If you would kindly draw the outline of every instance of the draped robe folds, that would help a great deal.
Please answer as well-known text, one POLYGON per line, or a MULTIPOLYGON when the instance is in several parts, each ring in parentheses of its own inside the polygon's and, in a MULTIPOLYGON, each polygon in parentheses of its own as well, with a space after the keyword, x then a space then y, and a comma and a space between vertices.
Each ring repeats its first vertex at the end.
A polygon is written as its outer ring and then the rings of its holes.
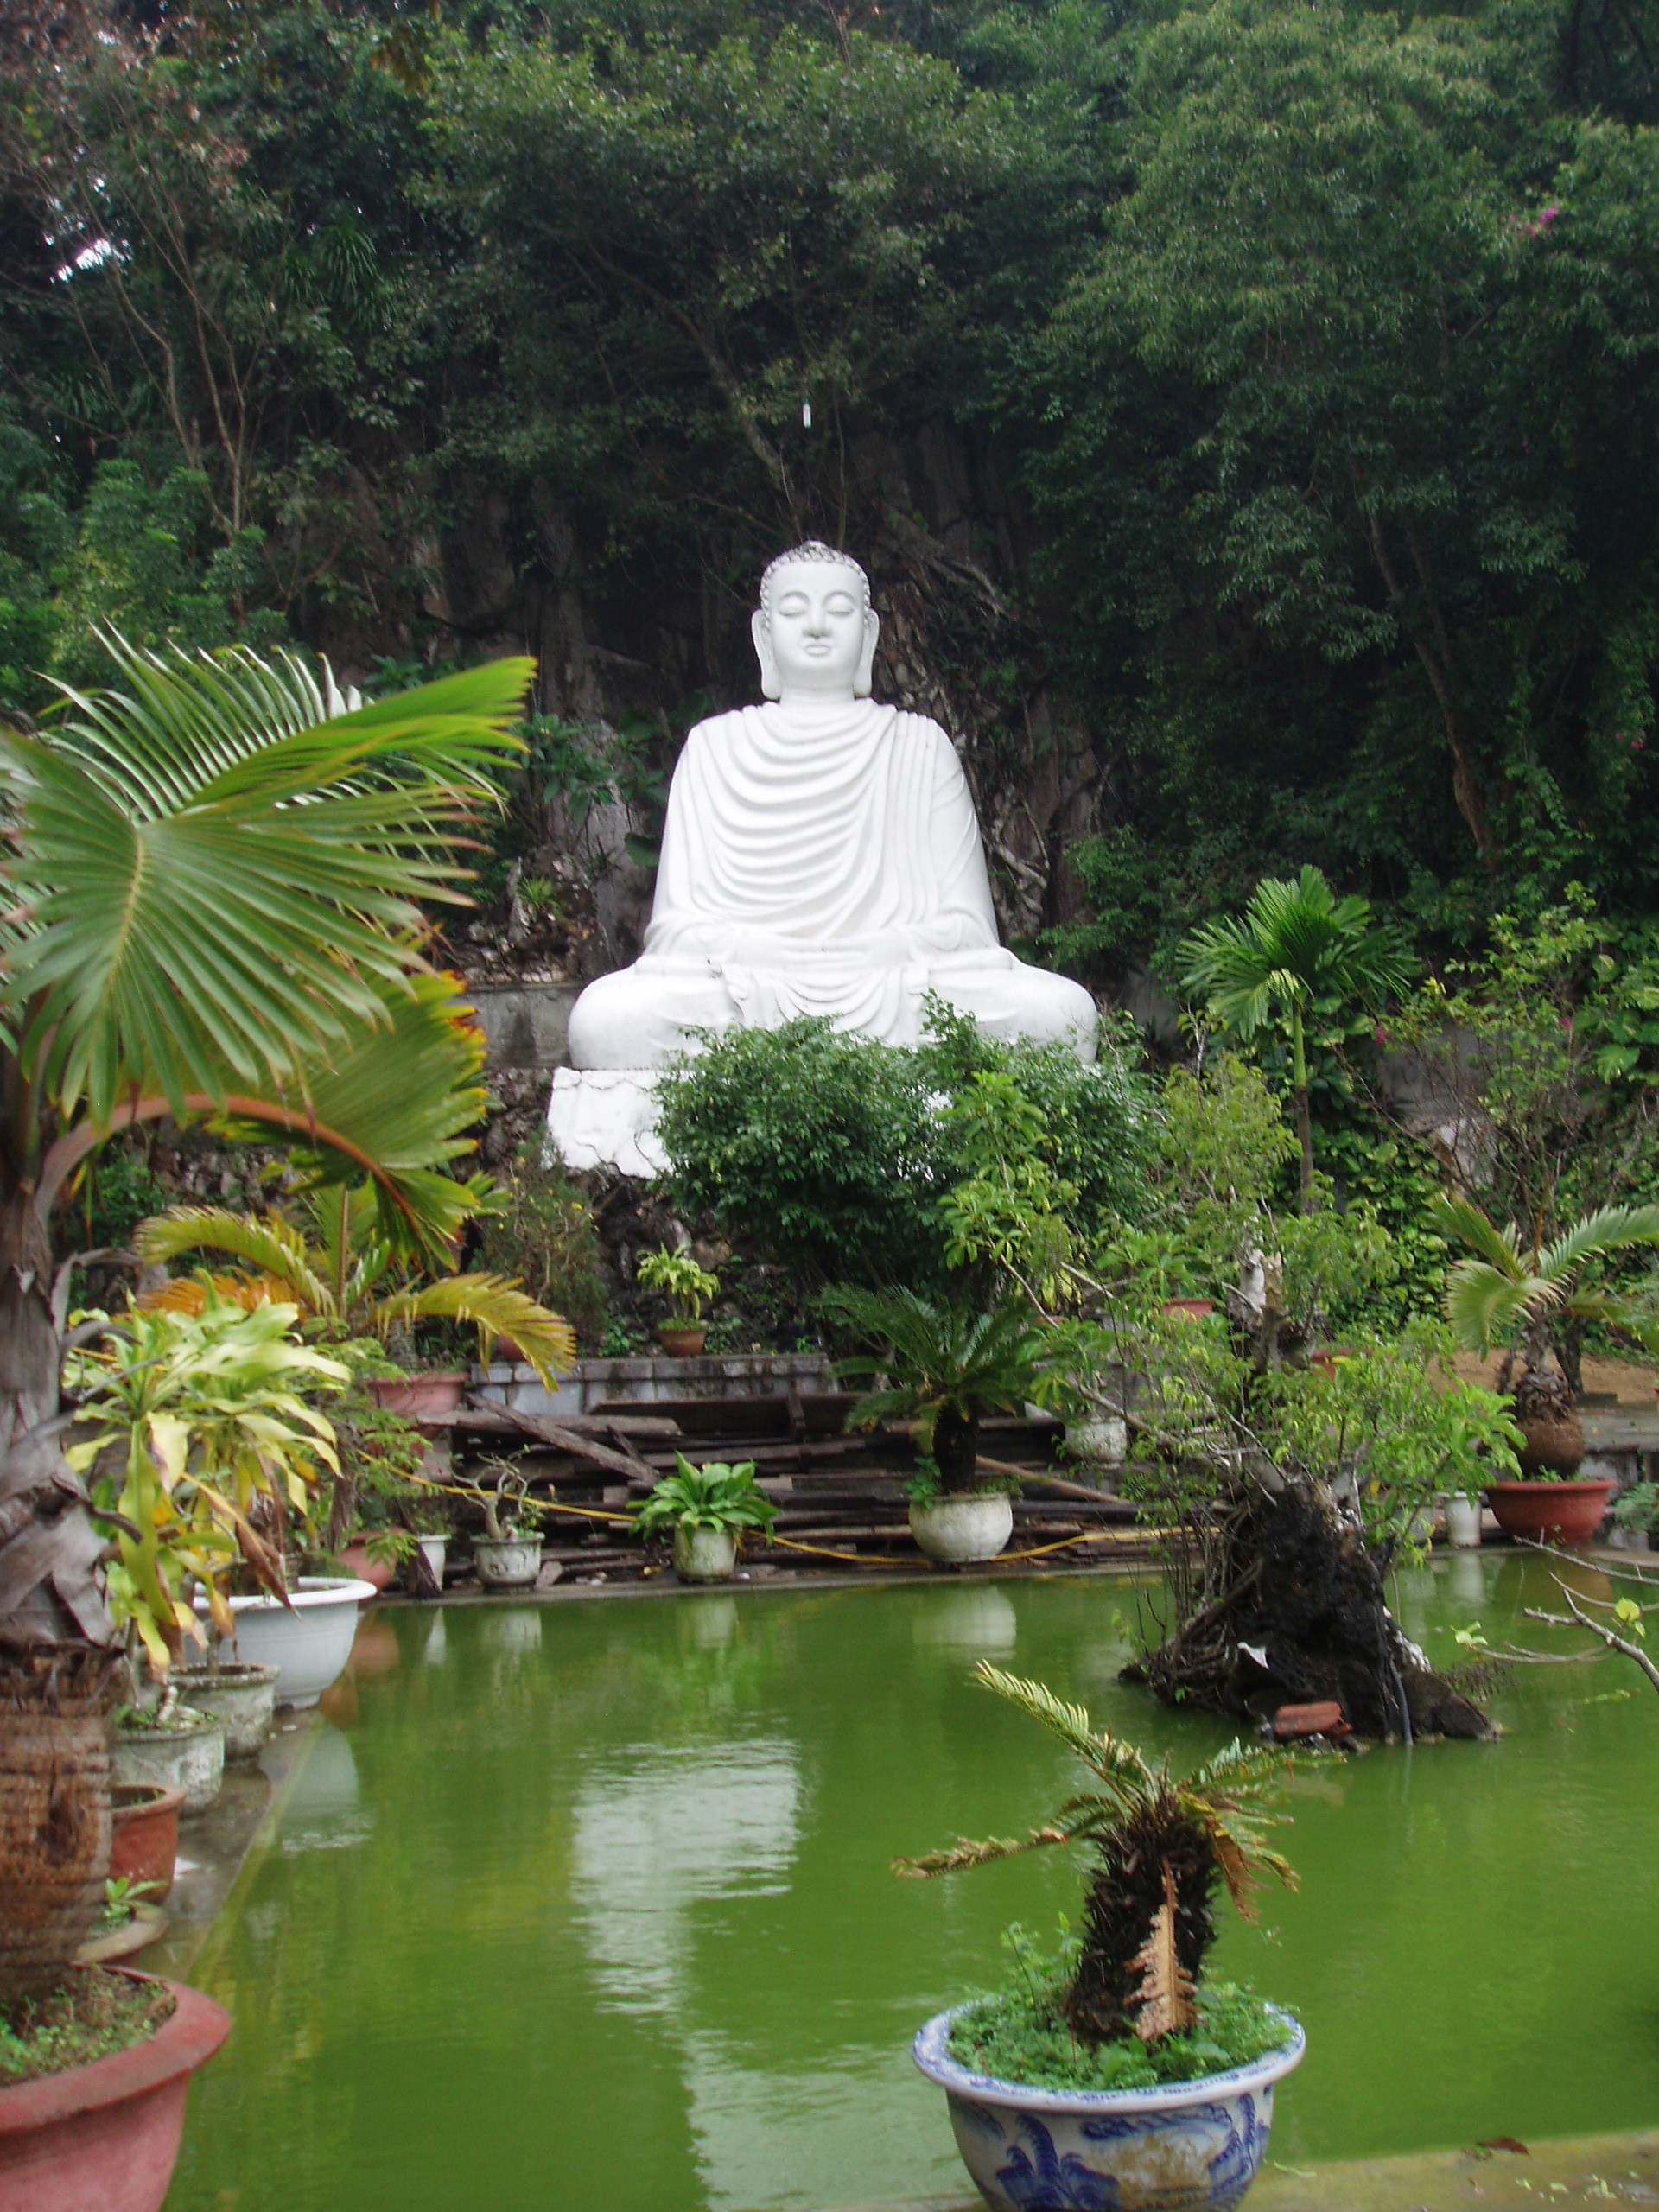
POLYGON ((828 1016, 839 1029, 903 1046, 920 1042, 928 991, 959 1004, 992 1033, 1065 1037, 1084 1058, 1093 1058, 1094 1004, 1081 987, 1020 963, 1000 944, 974 805, 957 753, 937 722, 869 701, 848 699, 836 712, 798 720, 775 704, 749 707, 704 721, 691 732, 672 779, 651 925, 635 966, 590 985, 571 1015, 570 1058, 579 1069, 658 1065, 698 1027, 776 1027, 802 1015, 828 1016))

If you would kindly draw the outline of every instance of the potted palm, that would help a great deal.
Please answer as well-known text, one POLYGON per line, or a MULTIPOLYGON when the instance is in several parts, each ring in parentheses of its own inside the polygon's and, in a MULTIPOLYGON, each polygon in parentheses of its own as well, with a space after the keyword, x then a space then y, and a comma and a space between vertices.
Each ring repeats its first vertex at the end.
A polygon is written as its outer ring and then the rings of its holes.
POLYGON ((734 1570, 738 1547, 743 1531, 758 1528, 770 1541, 776 1509, 756 1484, 754 1463, 709 1463, 698 1469, 677 1452, 675 1473, 658 1481, 648 1497, 634 1510, 633 1527, 644 1538, 672 1529, 674 1572, 680 1581, 705 1582, 729 1580, 734 1570))
POLYGON ((1501 1229, 1470 1200, 1443 1198, 1437 1206, 1439 1222, 1469 1249, 1448 1272, 1446 1311, 1460 1347, 1485 1355, 1497 1344, 1504 1348, 1497 1387, 1510 1395, 1522 1439, 1517 1479, 1492 1481, 1486 1491, 1500 1527, 1516 1537, 1585 1545, 1597 1534, 1616 1484, 1611 1478, 1575 1479, 1585 1450, 1584 1431, 1562 1364, 1565 1326, 1592 1322, 1631 1338, 1650 1352, 1659 1349, 1659 1304, 1651 1294, 1608 1287, 1599 1272, 1610 1255, 1659 1243, 1659 1205, 1612 1205, 1590 1212, 1546 1243, 1540 1225, 1528 1243, 1514 1222, 1501 1229))
POLYGON ((676 1251, 665 1246, 639 1259, 637 1273, 640 1286, 666 1296, 672 1318, 658 1325, 658 1336, 671 1357, 695 1357, 702 1352, 708 1331, 701 1318, 705 1304, 719 1294, 719 1278, 703 1269, 690 1252, 676 1251))
POLYGON ((1255 1802, 1287 1761, 1282 1751, 1235 1744, 1185 1777, 1093 1726, 1086 1711, 981 1661, 976 1678, 1057 1734, 1090 1770, 1092 1782, 1021 1840, 957 1843, 895 1867, 902 1874, 931 1878, 1051 1846, 1084 1841, 1098 1856, 1077 1937, 1052 1962, 1039 1959, 1020 1931, 1011 1931, 1022 1972, 1014 1989, 953 2006, 923 2026, 912 2047, 917 2066, 945 2089, 958 2147, 981 2195, 1001 2212, 1036 2206, 1155 2204, 1164 2212, 1236 2205, 1259 2170, 1269 2137, 1274 2084, 1300 2062, 1305 2037, 1291 2015, 1243 1990, 1206 1983, 1202 1969, 1215 1934, 1212 1904, 1223 1885, 1245 1917, 1255 1917, 1252 1890, 1264 1870, 1294 1886, 1294 1872, 1263 1840, 1268 1815, 1255 1802))
POLYGON ((821 1295, 818 1310, 830 1325, 859 1341, 861 1348, 837 1358, 835 1370, 842 1379, 874 1382, 848 1413, 849 1430, 891 1421, 909 1422, 918 1453, 918 1471, 912 1483, 909 1519, 912 1537, 927 1555, 944 1564, 987 1560, 1003 1551, 1012 1532, 1012 1511, 1004 1478, 983 1480, 977 1467, 980 1416, 987 1411, 1021 1412, 1028 1402, 1072 1411, 1083 1402, 1059 1367, 1056 1339, 1023 1301, 1010 1300, 989 1312, 979 1312, 901 1289, 888 1293, 842 1286, 821 1295))
MULTIPOLYGON (((120 1588, 111 1541, 144 1547, 141 1525, 94 1498, 64 1456, 60 1409, 67 1281, 54 1267, 50 1230, 60 1195, 118 1127, 212 1119, 295 1147, 319 1182, 370 1176, 384 1224, 401 1251, 443 1264, 467 1188, 444 1172, 483 1113, 483 1046, 453 982, 427 964, 430 904, 461 899, 448 849, 493 795, 487 770, 523 748, 511 730, 534 666, 523 661, 474 669, 373 706, 349 705, 294 658, 145 654, 110 638, 118 690, 74 695, 28 730, 0 724, 9 921, 0 982, 0 1279, 10 1414, 0 1473, 0 2005, 86 2012, 92 2000, 65 1976, 103 1900, 110 1848, 107 1721, 130 1694, 124 1603, 146 1605, 169 1653, 188 1633, 176 1592, 120 1588)), ((42 2202, 154 2212, 177 2149, 188 2077, 229 2031, 223 2010, 176 1985, 147 1983, 135 2018, 112 1999, 100 2057, 0 2089, 0 2177, 26 2170, 42 2202)))

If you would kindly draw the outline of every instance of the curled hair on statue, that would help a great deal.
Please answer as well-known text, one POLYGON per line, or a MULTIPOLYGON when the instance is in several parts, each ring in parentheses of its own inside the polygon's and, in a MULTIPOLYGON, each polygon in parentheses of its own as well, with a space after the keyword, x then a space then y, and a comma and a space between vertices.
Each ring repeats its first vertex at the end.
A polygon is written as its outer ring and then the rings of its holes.
POLYGON ((858 577, 864 608, 868 613, 872 604, 868 573, 855 557, 814 537, 777 556, 766 567, 760 580, 760 601, 761 609, 770 614, 772 587, 776 572, 786 565, 799 563, 828 563, 843 564, 858 577))

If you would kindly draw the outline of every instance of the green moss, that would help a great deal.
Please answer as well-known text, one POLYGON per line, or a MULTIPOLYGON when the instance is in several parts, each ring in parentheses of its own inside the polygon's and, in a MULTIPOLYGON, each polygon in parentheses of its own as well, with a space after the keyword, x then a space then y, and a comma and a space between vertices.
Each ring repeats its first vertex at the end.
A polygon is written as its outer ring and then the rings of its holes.
POLYGON ((1230 1985, 1204 1986, 1198 1993, 1198 2024, 1191 2031, 1145 2044, 1132 2037, 1107 2042, 1092 2050, 1075 2038, 1059 2006, 1059 1988, 1052 1983, 1033 1991, 1023 1986, 982 1999, 953 2024, 950 2054, 959 2064, 1001 2080, 1062 2090, 1132 2090, 1196 2080, 1246 2064, 1285 2044, 1283 2019, 1252 1992, 1230 1985))
POLYGON ((24 2000, 0 2010, 0 2087, 54 2074, 128 2050, 148 2040, 173 2012, 175 2000, 162 1986, 96 1968, 76 1969, 62 1986, 42 1999, 24 2000))

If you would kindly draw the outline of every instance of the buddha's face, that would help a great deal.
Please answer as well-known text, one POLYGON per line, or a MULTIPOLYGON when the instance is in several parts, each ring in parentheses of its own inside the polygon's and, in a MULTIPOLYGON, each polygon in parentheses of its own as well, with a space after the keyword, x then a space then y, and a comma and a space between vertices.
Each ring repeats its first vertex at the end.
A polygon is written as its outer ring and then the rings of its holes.
POLYGON ((753 632, 761 667, 763 690, 769 697, 814 695, 846 697, 869 693, 871 664, 879 626, 876 616, 866 605, 862 581, 856 570, 836 561, 789 562, 773 572, 766 603, 753 619, 753 632))

